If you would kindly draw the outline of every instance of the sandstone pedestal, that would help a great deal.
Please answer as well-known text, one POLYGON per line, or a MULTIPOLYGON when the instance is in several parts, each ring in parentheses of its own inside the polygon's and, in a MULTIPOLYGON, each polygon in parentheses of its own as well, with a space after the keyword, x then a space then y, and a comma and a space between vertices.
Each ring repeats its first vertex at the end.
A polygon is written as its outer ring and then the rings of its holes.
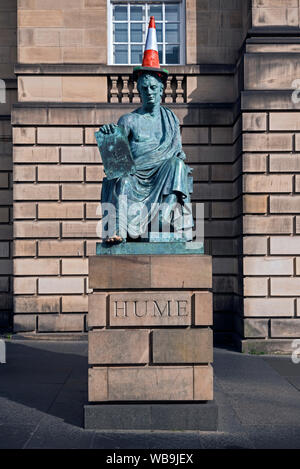
POLYGON ((114 254, 91 257, 89 261, 89 287, 93 290, 89 297, 88 323, 89 327, 89 405, 85 406, 85 428, 136 430, 181 430, 186 429, 217 430, 217 408, 213 401, 213 372, 211 364, 213 360, 212 317, 212 270, 210 257, 186 250, 186 254, 161 255, 149 254, 114 254))

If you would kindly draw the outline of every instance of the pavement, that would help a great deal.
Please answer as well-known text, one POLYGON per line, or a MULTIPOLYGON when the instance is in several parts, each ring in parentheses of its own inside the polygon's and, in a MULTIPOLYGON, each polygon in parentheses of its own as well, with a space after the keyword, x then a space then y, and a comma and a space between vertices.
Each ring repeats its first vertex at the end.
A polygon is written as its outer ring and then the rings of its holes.
POLYGON ((300 449, 300 364, 293 364, 290 357, 245 355, 234 351, 218 348, 214 348, 215 399, 219 409, 219 428, 217 432, 166 432, 90 431, 83 429, 83 407, 87 400, 87 341, 67 341, 7 340, 7 364, 0 364, 0 448, 28 448, 94 449, 216 449, 269 448, 300 449))

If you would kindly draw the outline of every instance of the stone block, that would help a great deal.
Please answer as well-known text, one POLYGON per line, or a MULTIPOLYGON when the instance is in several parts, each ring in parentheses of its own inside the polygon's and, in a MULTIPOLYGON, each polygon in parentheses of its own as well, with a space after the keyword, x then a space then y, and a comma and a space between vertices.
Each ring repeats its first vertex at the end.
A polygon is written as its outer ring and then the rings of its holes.
POLYGON ((20 240, 14 240, 13 247, 13 253, 14 257, 32 257, 36 256, 36 241, 20 240))
POLYGON ((242 117, 243 121, 243 131, 266 131, 267 129, 267 114, 265 113, 255 113, 251 112, 253 113, 243 113, 242 117))
POLYGON ((14 294, 28 294, 28 295, 32 294, 32 295, 36 294, 37 278, 35 277, 14 277, 14 285, 13 290, 14 294))
POLYGON ((268 338, 269 323, 269 319, 245 319, 244 322, 244 336, 248 338, 268 338))
POLYGON ((20 203, 15 202, 14 205, 13 209, 13 213, 14 219, 35 219, 36 217, 36 205, 34 202, 30 202, 20 203))
POLYGON ((212 362, 212 331, 208 328, 199 328, 195 329, 178 330, 162 329, 152 330, 152 348, 153 364, 182 364, 205 363, 212 362))
POLYGON ((9 243, 7 242, 0 242, 0 257, 9 257, 9 251, 10 253, 9 247, 9 243))
POLYGON ((35 144, 35 128, 33 127, 16 127, 14 128, 13 129, 13 143, 16 144, 35 144))
POLYGON ((213 400, 213 369, 211 365, 206 366, 194 366, 194 400, 201 401, 209 401, 213 400))
POLYGON ((289 258, 261 257, 244 257, 244 275, 293 275, 293 258, 289 258))
POLYGON ((271 196, 270 199, 270 213, 300 213, 300 196, 294 196, 296 195, 292 196, 271 196))
POLYGON ((62 275, 75 275, 79 274, 86 275, 88 274, 88 259, 80 259, 77 258, 73 259, 63 259, 62 262, 62 275))
POLYGON ((281 277, 283 278, 272 278, 271 281, 271 295, 274 296, 295 296, 299 295, 300 282, 300 278, 287 278, 281 277))
POLYGON ((145 364, 149 362, 149 330, 136 330, 132 329, 128 330, 114 330, 106 329, 104 330, 94 330, 89 332, 89 365, 113 365, 120 364, 124 365, 129 364, 145 364))
POLYGON ((208 292, 195 292, 194 295, 194 326, 209 326, 213 324, 213 320, 212 316, 213 314, 213 302, 212 293, 208 292))
POLYGON ((263 296, 263 297, 268 295, 268 278, 258 277, 248 277, 244 278, 244 293, 245 297, 252 296, 256 297, 259 296, 263 296))
MULTIPOLYGON (((274 338, 295 338, 300 337, 300 320, 299 318, 297 319, 275 319, 271 320, 271 337, 274 338)), ((292 351, 292 346, 291 348, 291 353, 292 351)))
POLYGON ((293 151, 293 134, 281 133, 250 133, 243 135, 243 150, 247 152, 257 151, 261 152, 270 151, 293 151))
POLYGON ((35 182, 36 174, 36 170, 35 166, 23 165, 15 165, 14 167, 13 174, 13 178, 15 182, 35 182))
MULTIPOLYGON (((154 401, 169 401, 173 400, 180 401, 193 400, 194 395, 193 384, 193 366, 166 366, 137 367, 133 366, 130 367, 118 367, 108 368, 107 386, 108 392, 107 400, 112 401, 143 401, 147 400, 154 401)), ((92 397, 97 401, 104 400, 102 392, 98 397, 95 392, 97 385, 94 379, 94 390, 93 388, 91 378, 98 370, 97 368, 91 368, 89 378, 89 401, 92 402, 92 397)), ((103 379, 103 374, 102 372, 99 379, 103 379)))
POLYGON ((270 254, 275 255, 300 255, 300 237, 296 236, 291 237, 277 236, 272 236, 270 239, 270 254))
POLYGON ((82 219, 84 216, 84 208, 83 204, 78 202, 64 203, 63 202, 57 203, 53 202, 49 203, 38 203, 38 219, 63 219, 67 218, 77 219, 75 218, 82 219))
POLYGON ((107 63, 107 51, 105 46, 87 47, 63 47, 62 52, 63 56, 62 57, 63 63, 80 63, 84 64, 93 63, 91 64, 100 63, 107 63))
POLYGON ((89 368, 88 373, 88 398, 89 402, 99 402, 108 400, 108 376, 107 378, 108 370, 106 367, 100 368, 101 367, 94 368, 89 368))
POLYGON ((93 184, 87 183, 89 184, 64 184, 62 187, 62 200, 100 200, 101 190, 101 184, 93 184))
POLYGON ((41 200, 59 200, 59 188, 58 184, 18 184, 14 186, 14 200, 34 200, 36 201, 41 200))
POLYGON ((84 330, 84 315, 66 314, 57 315, 47 314, 41 314, 38 318, 38 332, 81 332, 84 330))
POLYGON ((264 299, 260 298, 244 298, 244 315, 247 317, 274 317, 278 316, 287 317, 292 317, 294 314, 294 300, 289 298, 268 298, 264 299))
POLYGON ((24 315, 20 314, 21 315, 15 314, 13 319, 14 323, 13 329, 14 328, 14 333, 21 332, 35 332, 36 330, 36 315, 32 315, 28 314, 24 315))
MULTIPOLYGON (((22 76, 18 78, 18 98, 20 102, 62 102, 62 78, 58 76, 22 76)), ((44 48, 40 48, 43 50, 44 48)))
POLYGON ((218 408, 214 402, 180 403, 172 403, 168 402, 163 404, 154 403, 122 404, 114 404, 108 403, 96 405, 87 405, 84 407, 85 429, 110 430, 124 430, 163 431, 167 430, 172 431, 178 430, 179 431, 187 430, 216 431, 218 423, 218 408))
POLYGON ((235 96, 234 83, 231 76, 210 76, 206 75, 202 76, 191 76, 187 76, 187 102, 235 102, 235 96))
POLYGON ((88 312, 88 298, 85 294, 85 296, 79 295, 74 296, 68 295, 66 296, 62 296, 62 312, 65 313, 71 313, 88 312))
POLYGON ((249 193, 263 193, 286 192, 292 192, 292 175, 245 175, 243 179, 244 192, 249 193))
POLYGON ((86 167, 86 182, 102 182, 105 175, 103 166, 92 166, 92 165, 86 167))
POLYGON ((293 221, 292 217, 278 216, 271 216, 267 217, 261 216, 252 216, 244 216, 244 234, 291 234, 293 231, 293 221))
MULTIPOLYGON (((86 219, 97 219, 101 218, 102 214, 101 211, 101 207, 100 202, 93 202, 91 203, 87 203, 85 204, 86 212, 86 219)), ((95 253, 96 251, 96 245, 95 247, 95 253)))
POLYGON ((232 127, 225 127, 221 128, 217 127, 213 127, 211 130, 211 142, 214 144, 232 144, 233 142, 233 136, 232 127))
POLYGON ((14 147, 13 158, 15 163, 59 163, 59 147, 48 147, 44 146, 42 147, 14 147))
MULTIPOLYGON (((244 70, 245 76, 245 90, 266 90, 291 89, 292 81, 299 75, 299 65, 295 55, 291 54, 270 54, 251 54, 247 53, 245 56, 245 66, 244 70)), ((267 107, 263 106, 263 109, 268 109, 267 107)), ((285 107, 281 107, 280 110, 285 109, 285 107)), ((275 109, 272 105, 271 109, 275 109)))
POLYGON ((35 276, 42 275, 59 275, 59 260, 55 259, 50 259, 44 258, 46 259, 14 259, 14 275, 19 275, 24 276, 28 275, 30 276, 37 275, 35 276))
POLYGON ((37 142, 40 144, 83 144, 83 128, 65 127, 39 127, 37 130, 37 142))
POLYGON ((267 154, 263 153, 255 154, 257 153, 244 153, 243 156, 243 170, 245 173, 250 172, 266 172, 267 168, 267 154))
POLYGON ((208 128, 206 127, 183 127, 182 130, 182 143, 185 144, 207 144, 208 142, 208 128))
POLYGON ((269 123, 271 131, 300 131, 300 112, 271 112, 269 116, 269 123))
POLYGON ((15 238, 57 238, 59 235, 59 222, 44 222, 14 221, 14 234, 15 238))
POLYGON ((14 296, 14 313, 60 313, 60 301, 59 297, 51 296, 33 296, 29 297, 25 296, 14 296))
POLYGON ((44 182, 51 181, 55 182, 58 181, 83 181, 83 167, 78 165, 79 166, 71 165, 60 165, 56 166, 52 165, 42 165, 38 167, 38 181, 44 182))
POLYGON ((99 151, 97 147, 85 147, 81 146, 75 147, 69 146, 61 148, 61 159, 62 163, 95 163, 100 164, 101 160, 99 151))
POLYGON ((57 27, 63 27, 63 13, 61 7, 56 10, 48 10, 44 8, 41 10, 20 10, 19 13, 18 25, 20 28, 25 27, 35 27, 39 28, 44 27, 50 28, 57 27))
POLYGON ((108 97, 107 84, 107 76, 74 77, 70 76, 71 77, 62 77, 62 94, 64 102, 107 102, 108 97))
POLYGON ((68 222, 62 222, 62 236, 65 238, 71 237, 72 238, 82 237, 87 238, 96 238, 101 236, 101 226, 99 221, 87 221, 81 222, 72 221, 68 222))
POLYGON ((261 214, 263 213, 267 213, 268 201, 268 196, 262 195, 245 195, 243 198, 243 212, 246 213, 257 213, 261 214))
POLYGON ((58 257, 60 256, 65 257, 72 256, 70 257, 84 256, 84 250, 83 241, 71 240, 54 240, 48 241, 38 241, 38 252, 39 256, 46 256, 50 257, 51 256, 58 257))
POLYGON ((79 277, 44 277, 39 279, 39 294, 75 294, 84 293, 84 279, 79 277))
POLYGON ((191 293, 188 293, 172 291, 173 292, 147 292, 117 293, 109 294, 108 298, 109 318, 109 326, 122 327, 133 326, 137 327, 154 326, 186 326, 192 324, 192 316, 191 293))
POLYGON ((108 310, 107 305, 107 297, 106 293, 97 293, 95 292, 88 295, 88 324, 89 328, 98 327, 104 327, 108 325, 107 310, 108 310))
POLYGON ((90 257, 89 262, 89 283, 91 288, 106 289, 125 289, 129 288, 133 289, 166 288, 173 288, 190 289, 199 288, 206 289, 211 288, 211 257, 202 255, 190 255, 178 256, 174 255, 168 256, 126 255, 128 256, 102 256, 90 257))
POLYGON ((270 155, 270 171, 273 172, 299 172, 300 170, 300 155, 298 154, 274 154, 270 155))
POLYGON ((62 51, 61 47, 55 47, 51 46, 49 47, 43 46, 38 47, 20 47, 18 50, 19 59, 20 63, 30 63, 28 64, 37 63, 53 63, 53 64, 62 62, 62 51))

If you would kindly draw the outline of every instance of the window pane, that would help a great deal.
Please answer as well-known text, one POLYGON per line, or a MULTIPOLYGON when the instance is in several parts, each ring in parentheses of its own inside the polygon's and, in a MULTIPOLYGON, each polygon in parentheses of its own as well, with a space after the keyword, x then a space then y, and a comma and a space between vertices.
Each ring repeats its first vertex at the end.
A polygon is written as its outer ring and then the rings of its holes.
POLYGON ((162 31, 163 23, 156 23, 157 38, 157 42, 163 42, 163 36, 162 31))
POLYGON ((130 19, 133 21, 137 21, 144 20, 144 7, 142 6, 135 6, 131 5, 130 10, 130 19))
POLYGON ((161 20, 163 19, 162 12, 162 5, 150 5, 149 12, 149 16, 154 16, 156 21, 161 20))
POLYGON ((166 4, 165 9, 165 16, 167 21, 180 21, 179 10, 179 4, 166 4))
POLYGON ((134 64, 142 64, 143 54, 143 46, 136 45, 132 45, 131 48, 131 63, 134 64))
POLYGON ((114 42, 128 42, 128 25, 125 23, 115 23, 114 26, 114 42))
POLYGON ((179 46, 177 45, 167 45, 166 48, 166 63, 169 64, 178 64, 179 62, 179 46))
POLYGON ((160 64, 164 63, 163 62, 163 45, 158 45, 158 49, 159 57, 160 64))
POLYGON ((128 64, 128 47, 124 45, 115 45, 114 48, 114 63, 117 64, 128 64))
POLYGON ((127 16, 127 6, 114 5, 114 19, 120 21, 125 21, 128 19, 127 16))
POLYGON ((131 42, 143 42, 143 23, 131 23, 131 42))
POLYGON ((179 24, 173 23, 175 24, 170 23, 166 23, 166 42, 169 43, 180 42, 179 37, 179 24))

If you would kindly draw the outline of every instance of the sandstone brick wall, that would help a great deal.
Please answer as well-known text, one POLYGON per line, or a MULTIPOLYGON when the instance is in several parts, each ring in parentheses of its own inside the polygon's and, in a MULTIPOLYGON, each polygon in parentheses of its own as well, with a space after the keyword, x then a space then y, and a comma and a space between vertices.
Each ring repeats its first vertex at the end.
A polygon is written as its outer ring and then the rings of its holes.
POLYGON ((12 133, 10 121, 11 106, 16 100, 16 82, 14 74, 14 63, 16 60, 16 45, 17 41, 16 36, 17 15, 16 0, 7 1, 3 0, 0 3, 0 115, 0 328, 6 327, 11 320, 12 298, 12 216, 12 152, 11 135, 12 133))
MULTIPOLYGON (((300 112, 299 103, 293 99, 294 80, 299 78, 298 70, 299 56, 296 38, 265 38, 267 39, 253 37, 247 41, 245 60, 245 90, 242 94, 243 128, 243 209, 244 217, 243 226, 244 242, 243 246, 244 262, 244 349, 252 351, 291 352, 291 339, 300 337, 299 302, 300 283, 299 258, 300 235, 299 226, 299 190, 300 112)), ((290 6, 298 6, 298 2, 288 2, 290 6)), ((262 2, 265 6, 274 2, 262 2)))
POLYGON ((18 7, 18 62, 23 63, 100 63, 107 64, 107 24, 106 0, 19 0, 18 7))
MULTIPOLYGON (((16 105, 13 112, 14 160, 14 217, 15 257, 14 261, 15 331, 85 331, 85 316, 87 312, 87 295, 89 291, 87 279, 87 257, 94 254, 97 239, 96 228, 101 214, 97 215, 103 171, 93 132, 103 123, 117 121, 119 116, 134 109, 133 105, 84 105, 84 109, 75 104, 24 104, 16 105)), ((239 155, 241 150, 240 133, 240 122, 229 105, 217 110, 208 108, 201 110, 197 106, 192 110, 185 105, 171 107, 181 120, 183 145, 190 165, 194 168, 194 200, 205 202, 205 217, 206 253, 213 253, 214 291, 216 329, 229 335, 233 326, 232 312, 239 306, 233 295, 240 295, 238 283, 239 268, 237 259, 239 231, 240 195, 239 182, 240 178, 239 155)))
POLYGON ((253 27, 263 27, 270 26, 275 27, 279 26, 294 27, 299 27, 299 8, 300 8, 298 0, 252 0, 252 23, 253 27))
POLYGON ((186 44, 187 64, 235 64, 239 58, 240 50, 247 32, 249 24, 250 0, 186 0, 186 44))

